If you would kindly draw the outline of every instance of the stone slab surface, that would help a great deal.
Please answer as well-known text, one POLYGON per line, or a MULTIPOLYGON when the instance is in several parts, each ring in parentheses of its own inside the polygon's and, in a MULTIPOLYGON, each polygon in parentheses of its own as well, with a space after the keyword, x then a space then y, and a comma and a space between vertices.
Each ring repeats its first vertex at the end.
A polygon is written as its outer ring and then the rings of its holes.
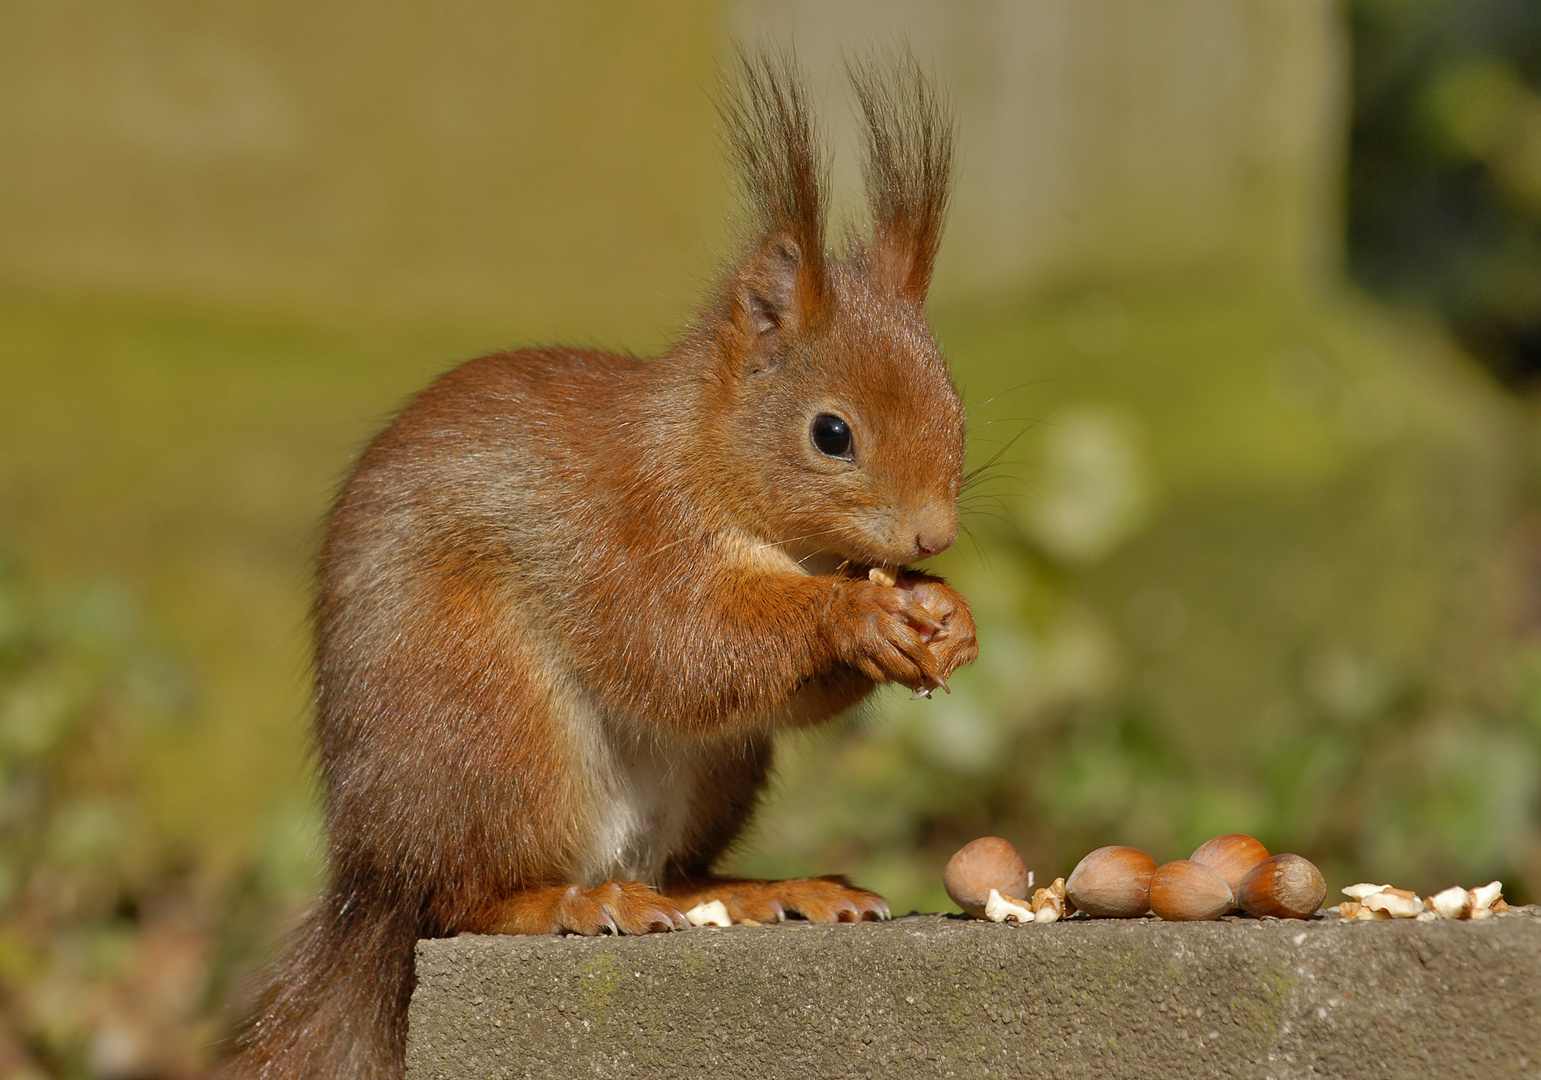
POLYGON ((1276 1077, 1334 1076, 1541 1077, 1541 911, 1531 907, 1479 922, 1229 920, 1192 924, 1078 919, 1051 925, 1000 925, 940 916, 913 916, 881 924, 712 928, 632 939, 464 937, 419 942, 407 1055, 409 1080, 521 1077, 710 1077, 714 1080, 843 1077, 1276 1077))

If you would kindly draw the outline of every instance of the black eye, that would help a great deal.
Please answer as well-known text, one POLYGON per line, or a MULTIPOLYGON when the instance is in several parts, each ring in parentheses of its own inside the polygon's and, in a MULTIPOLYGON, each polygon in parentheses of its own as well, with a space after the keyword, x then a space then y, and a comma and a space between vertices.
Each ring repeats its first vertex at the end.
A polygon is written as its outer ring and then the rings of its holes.
POLYGON ((830 457, 850 460, 854 458, 852 451, 852 435, 848 424, 840 417, 829 414, 821 414, 814 419, 811 426, 811 439, 816 448, 822 453, 830 457))

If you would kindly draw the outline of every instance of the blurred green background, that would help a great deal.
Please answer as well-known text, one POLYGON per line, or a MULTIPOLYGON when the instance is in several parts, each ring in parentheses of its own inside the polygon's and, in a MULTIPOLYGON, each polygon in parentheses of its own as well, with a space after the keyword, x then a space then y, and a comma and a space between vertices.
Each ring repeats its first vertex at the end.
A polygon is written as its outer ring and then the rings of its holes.
POLYGON ((1528 0, 1171 0, 1030 0, 1008 5, 745 2, 369 5, 353 0, 240 4, 18 0, 7 6, 0 55, 0 1077, 182 1077, 195 1073, 220 1029, 219 1002, 270 952, 317 882, 320 838, 307 744, 306 602, 322 516, 353 455, 410 393, 453 363, 493 349, 552 339, 655 352, 686 323, 731 245, 710 93, 730 39, 796 41, 834 133, 843 216, 857 212, 840 50, 907 40, 950 86, 961 123, 962 173, 930 311, 970 407, 971 464, 992 463, 967 498, 964 539, 937 563, 977 605, 982 659, 935 702, 885 695, 856 719, 785 741, 778 781, 734 868, 769 875, 847 872, 907 910, 947 908, 939 868, 959 843, 988 832, 1011 837, 1043 880, 1103 842, 1136 843, 1166 861, 1219 832, 1244 831, 1318 861, 1332 888, 1367 878, 1427 890, 1502 878, 1512 901, 1541 897, 1541 575, 1535 375, 1541 371, 1541 10, 1528 0))

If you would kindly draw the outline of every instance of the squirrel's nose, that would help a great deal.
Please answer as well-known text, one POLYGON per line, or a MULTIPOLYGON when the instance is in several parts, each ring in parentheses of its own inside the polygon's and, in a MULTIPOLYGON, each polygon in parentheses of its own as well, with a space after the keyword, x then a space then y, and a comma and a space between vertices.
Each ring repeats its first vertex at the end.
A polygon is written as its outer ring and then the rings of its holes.
POLYGON ((930 520, 922 521, 916 533, 915 542, 919 558, 925 558, 935 555, 949 547, 956 539, 958 529, 955 513, 938 513, 930 520))

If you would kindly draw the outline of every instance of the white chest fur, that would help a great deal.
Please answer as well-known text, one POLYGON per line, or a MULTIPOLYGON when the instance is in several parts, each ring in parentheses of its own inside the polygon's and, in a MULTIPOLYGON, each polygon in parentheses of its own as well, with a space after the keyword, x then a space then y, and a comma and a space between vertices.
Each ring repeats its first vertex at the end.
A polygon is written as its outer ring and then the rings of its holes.
POLYGON ((699 745, 683 741, 642 738, 618 731, 593 714, 578 721, 580 750, 588 759, 586 773, 591 778, 589 839, 578 860, 579 883, 590 887, 611 880, 637 880, 660 886, 668 859, 684 841, 694 794, 700 755, 699 745))

